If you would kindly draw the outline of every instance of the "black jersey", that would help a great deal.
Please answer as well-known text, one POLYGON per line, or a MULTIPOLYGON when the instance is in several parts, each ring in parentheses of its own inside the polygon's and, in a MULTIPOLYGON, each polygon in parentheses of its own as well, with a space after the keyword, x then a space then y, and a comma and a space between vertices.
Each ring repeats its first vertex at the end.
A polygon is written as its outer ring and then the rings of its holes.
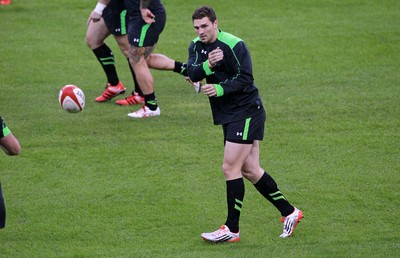
POLYGON ((214 84, 217 90, 217 96, 211 97, 209 99, 215 124, 224 124, 248 118, 260 112, 265 112, 257 88, 254 83, 251 57, 246 45, 241 39, 231 34, 219 30, 218 37, 214 43, 208 44, 202 43, 198 37, 193 40, 189 47, 188 74, 191 80, 195 82, 205 79, 207 84, 214 84), (210 70, 208 66, 208 53, 218 47, 223 51, 224 58, 215 67, 210 70))
MULTIPOLYGON (((140 12, 140 0, 124 0, 125 5, 130 15, 134 16, 141 15, 140 12)), ((165 10, 161 0, 152 0, 150 5, 148 9, 155 15, 158 13, 165 12, 165 10)))

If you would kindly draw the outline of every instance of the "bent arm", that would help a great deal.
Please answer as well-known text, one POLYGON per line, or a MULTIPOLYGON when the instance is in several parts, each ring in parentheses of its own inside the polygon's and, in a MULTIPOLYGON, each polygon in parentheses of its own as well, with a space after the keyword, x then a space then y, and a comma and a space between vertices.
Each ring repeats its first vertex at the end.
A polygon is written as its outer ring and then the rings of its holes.
POLYGON ((19 155, 21 151, 21 147, 18 140, 14 137, 14 135, 10 132, 8 135, 2 138, 0 138, 0 146, 4 151, 7 155, 19 155))
POLYGON ((208 60, 200 60, 200 58, 196 50, 196 46, 193 41, 189 46, 188 53, 188 60, 187 64, 188 70, 188 75, 191 81, 195 82, 200 81, 207 77, 206 76, 211 74, 213 73, 209 67, 208 64, 208 60))

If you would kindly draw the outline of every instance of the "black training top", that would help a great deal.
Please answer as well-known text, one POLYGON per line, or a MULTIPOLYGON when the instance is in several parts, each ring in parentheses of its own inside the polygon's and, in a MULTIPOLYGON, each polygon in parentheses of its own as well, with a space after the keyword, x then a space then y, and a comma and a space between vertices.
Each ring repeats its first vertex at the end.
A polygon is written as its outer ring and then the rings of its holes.
MULTIPOLYGON (((124 0, 125 5, 130 15, 135 16, 140 15, 140 0, 124 0)), ((161 0, 152 0, 150 6, 147 8, 154 14, 161 13, 165 12, 165 10, 161 0)))
POLYGON ((254 83, 251 57, 246 45, 241 39, 231 34, 219 30, 218 37, 214 43, 208 44, 202 43, 199 37, 195 38, 191 43, 188 50, 189 54, 188 65, 188 74, 191 80, 195 82, 205 79, 207 84, 214 84, 217 91, 217 96, 209 98, 214 121, 214 124, 224 124, 248 118, 260 112, 263 112, 262 102, 259 95, 258 90, 254 83), (208 66, 208 53, 218 47, 223 51, 224 58, 211 70, 208 66))

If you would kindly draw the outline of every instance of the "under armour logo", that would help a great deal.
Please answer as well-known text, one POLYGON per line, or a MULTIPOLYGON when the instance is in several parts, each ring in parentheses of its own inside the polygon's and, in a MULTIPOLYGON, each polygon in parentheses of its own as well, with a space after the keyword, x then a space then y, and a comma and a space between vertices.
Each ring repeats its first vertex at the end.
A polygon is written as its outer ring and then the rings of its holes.
POLYGON ((201 52, 201 54, 203 54, 207 55, 207 51, 202 49, 201 52))
POLYGON ((138 38, 134 38, 133 41, 134 42, 139 42, 139 39, 138 38))
POLYGON ((244 134, 241 132, 237 132, 236 136, 237 135, 238 136, 242 136, 244 134))

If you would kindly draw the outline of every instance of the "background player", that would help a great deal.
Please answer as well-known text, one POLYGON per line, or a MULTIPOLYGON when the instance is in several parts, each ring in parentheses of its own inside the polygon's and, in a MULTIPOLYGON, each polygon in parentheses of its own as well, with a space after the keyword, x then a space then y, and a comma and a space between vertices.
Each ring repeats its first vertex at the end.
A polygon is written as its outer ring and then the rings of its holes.
MULTIPOLYGON (((4 121, 0 115, 0 123, 1 127, 0 134, 0 146, 4 151, 7 155, 19 155, 21 151, 21 147, 19 143, 19 142, 6 125, 4 121)), ((6 211, 3 194, 2 195, 2 191, 1 182, 0 185, 0 229, 5 227, 6 219, 6 211)))
MULTIPOLYGON (((89 17, 88 22, 88 27, 86 37, 86 41, 88 45, 93 51, 102 66, 107 77, 108 83, 102 95, 96 98, 96 102, 104 102, 124 93, 126 89, 120 81, 116 70, 113 52, 111 50, 104 41, 108 36, 113 35, 123 54, 128 58, 130 45, 129 45, 127 33, 128 15, 124 4, 122 0, 112 0, 108 3, 99 1, 89 17)), ((186 77, 187 75, 186 64, 181 63, 161 54, 152 54, 147 58, 147 63, 150 68, 161 70, 170 70, 180 74, 186 77)), ((143 95, 135 76, 136 75, 129 64, 135 87, 131 95, 123 99, 115 101, 118 105, 144 104, 143 95)))

